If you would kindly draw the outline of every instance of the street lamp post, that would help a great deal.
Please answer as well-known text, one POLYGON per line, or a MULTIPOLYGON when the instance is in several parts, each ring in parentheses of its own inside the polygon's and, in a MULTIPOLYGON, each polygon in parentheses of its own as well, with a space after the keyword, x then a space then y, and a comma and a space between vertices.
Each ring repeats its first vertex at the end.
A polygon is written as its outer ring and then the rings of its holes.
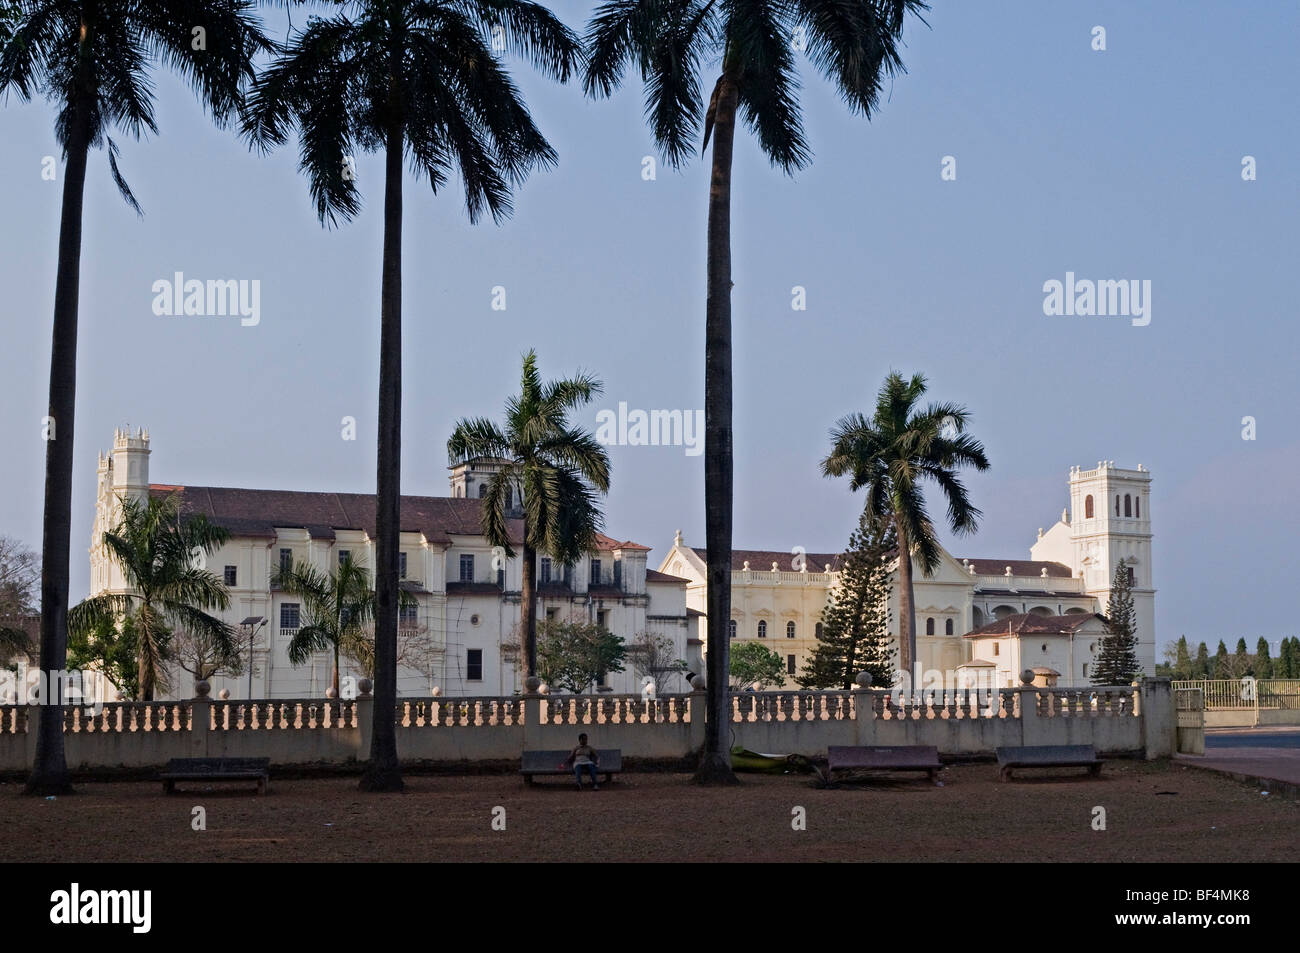
POLYGON ((252 701, 252 687, 254 663, 254 644, 256 633, 268 621, 265 617, 257 616, 251 616, 244 619, 240 624, 241 628, 246 629, 249 646, 248 681, 247 700, 252 701))

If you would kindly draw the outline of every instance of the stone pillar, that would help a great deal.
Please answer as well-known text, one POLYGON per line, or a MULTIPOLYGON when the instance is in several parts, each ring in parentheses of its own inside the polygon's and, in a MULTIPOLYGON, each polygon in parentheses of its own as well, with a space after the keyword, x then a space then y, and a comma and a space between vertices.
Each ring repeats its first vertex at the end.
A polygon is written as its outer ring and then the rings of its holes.
POLYGON ((1174 755, 1177 718, 1175 700, 1170 677, 1149 677, 1143 679, 1139 689, 1144 755, 1147 761, 1174 755))
POLYGON ((689 738, 688 751, 682 755, 687 757, 700 750, 705 742, 706 716, 706 692, 700 688, 692 691, 688 697, 689 715, 689 738))
POLYGON ((855 678, 855 685, 852 691, 852 698, 854 718, 854 743, 858 746, 866 746, 874 743, 875 735, 875 693, 871 690, 872 678, 868 672, 859 672, 855 678))
POLYGON ((357 743, 357 761, 369 761, 373 729, 374 707, 374 699, 371 693, 372 683, 369 678, 363 678, 358 681, 358 696, 356 700, 357 723, 359 735, 357 743))
POLYGON ((197 681, 194 686, 195 696, 191 702, 191 714, 190 735, 188 748, 190 757, 201 758, 220 756, 223 752, 215 753, 209 750, 209 737, 211 714, 210 684, 206 681, 197 681))
POLYGON ((541 685, 540 679, 535 676, 529 676, 524 681, 524 690, 521 703, 523 710, 522 750, 541 750, 542 739, 541 724, 541 696, 539 692, 541 685))
MULTIPOLYGON (((1021 732, 1021 744, 1025 746, 1051 744, 1050 740, 1042 736, 1045 726, 1041 726, 1037 711, 1038 689, 1033 683, 1035 678, 1033 671, 1026 669, 1021 675, 1021 687, 1017 690, 1017 703, 1021 732)), ((1000 705, 1002 695, 998 692, 997 697, 1000 705)))

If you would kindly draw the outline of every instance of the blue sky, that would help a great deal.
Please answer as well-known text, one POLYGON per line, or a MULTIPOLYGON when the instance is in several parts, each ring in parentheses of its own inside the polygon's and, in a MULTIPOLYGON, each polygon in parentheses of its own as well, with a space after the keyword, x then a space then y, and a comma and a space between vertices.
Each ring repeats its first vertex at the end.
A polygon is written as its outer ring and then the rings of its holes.
MULTIPOLYGON (((770 169, 747 133, 738 135, 733 200, 736 447, 735 546, 816 551, 843 548, 861 502, 817 470, 835 419, 868 406, 889 369, 927 374, 934 398, 966 403, 994 467, 967 480, 985 519, 977 538, 946 542, 957 555, 1025 558, 1038 528, 1051 526, 1066 503, 1067 469, 1105 459, 1151 469, 1159 640, 1294 635, 1292 550, 1300 524, 1295 308, 1298 126, 1295 3, 941 3, 908 33, 907 69, 872 122, 848 114, 831 88, 806 68, 803 100, 814 165, 792 179, 770 169), (1066 275, 1152 281, 1152 320, 1044 315, 1042 284, 1066 275), (957 180, 940 181, 942 156, 956 157, 957 180), (791 310, 793 286, 806 288, 807 311, 791 310), (1240 439, 1245 415, 1257 418, 1257 440, 1240 439), (1091 50, 1093 26, 1106 27, 1106 51, 1091 50), (1256 157, 1258 180, 1241 180, 1245 155, 1256 157)), ((291 145, 264 159, 208 122, 183 84, 157 74, 159 137, 122 144, 122 168, 147 213, 138 219, 114 192, 105 154, 92 155, 85 193, 72 597, 86 594, 96 454, 125 422, 152 430, 154 482, 365 491, 373 489, 382 177, 378 156, 357 158, 364 212, 333 232, 318 225, 291 145), (179 270, 188 277, 260 279, 262 320, 154 316, 152 283, 179 270), (359 421, 356 441, 340 439, 341 417, 359 421)), ((534 346, 548 377, 589 369, 607 390, 580 420, 593 427, 600 408, 702 408, 706 163, 642 180, 642 157, 655 153, 643 123, 639 81, 603 102, 545 82, 516 62, 514 72, 561 163, 523 185, 507 224, 469 226, 459 196, 409 181, 406 191, 403 489, 413 493, 447 493, 445 439, 459 416, 499 413, 517 383, 520 353, 534 346), (493 287, 506 288, 506 311, 491 309, 493 287)), ((6 452, 0 458, 0 532, 39 546, 45 401, 61 181, 42 181, 41 158, 56 153, 49 105, 9 99, 0 110, 0 175, 6 185, 0 240, 6 452)), ((694 544, 703 541, 703 460, 676 447, 614 447, 608 532, 653 546, 655 564, 679 527, 694 544)), ((591 5, 567 0, 554 6, 568 24, 581 26, 591 5)))

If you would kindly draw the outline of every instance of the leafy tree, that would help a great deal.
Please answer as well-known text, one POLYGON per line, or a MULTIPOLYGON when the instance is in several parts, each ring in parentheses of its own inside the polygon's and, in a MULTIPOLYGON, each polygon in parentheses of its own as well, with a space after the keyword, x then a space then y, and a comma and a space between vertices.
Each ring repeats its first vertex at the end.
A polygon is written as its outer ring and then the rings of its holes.
MULTIPOLYGON (((523 55, 542 71, 562 81, 576 68, 581 51, 577 37, 543 6, 521 0, 357 0, 332 17, 314 17, 287 43, 253 87, 244 126, 252 143, 265 149, 285 143, 293 126, 300 130, 300 159, 322 224, 351 219, 361 207, 351 160, 356 148, 385 155, 376 500, 375 706, 383 712, 397 704, 402 332, 401 258, 404 172, 407 165, 428 179, 435 193, 446 185, 450 173, 459 172, 471 223, 486 211, 498 223, 511 212, 511 190, 535 167, 553 165, 557 156, 531 118, 501 59, 506 48, 523 55)), ((364 791, 399 791, 403 787, 392 718, 375 718, 369 762, 359 784, 364 791)))
MULTIPOLYGON (((55 135, 65 158, 54 299, 47 424, 42 556, 45 573, 40 627, 40 664, 46 672, 66 669, 78 314, 83 199, 89 150, 107 145, 111 176, 128 205, 140 209, 118 168, 116 144, 109 134, 118 127, 134 138, 145 132, 155 132, 153 69, 161 63, 177 71, 190 83, 218 125, 223 125, 238 109, 244 84, 252 77, 252 56, 267 45, 247 2, 240 0, 22 0, 11 4, 0 29, 0 94, 13 90, 23 102, 40 93, 56 107, 55 135), (198 23, 206 29, 206 42, 197 50, 192 31, 198 23)), ((64 754, 62 707, 41 706, 33 770, 24 793, 44 796, 72 792, 64 754)))
POLYGON ((736 646, 730 654, 730 674, 734 689, 756 684, 760 690, 769 686, 784 687, 786 672, 784 662, 779 654, 768 649, 760 643, 747 641, 736 646))
POLYGON ((540 625, 537 648, 539 676, 550 685, 572 693, 583 693, 608 674, 623 671, 628 649, 622 640, 600 624, 580 621, 566 622, 547 620, 540 625))
POLYGON ((1225 679, 1233 677, 1231 673, 1231 662, 1225 642, 1220 639, 1214 660, 1212 678, 1217 679, 1225 679))
POLYGON ((923 485, 928 479, 938 484, 947 502, 947 521, 954 533, 965 534, 975 531, 981 511, 971 503, 957 470, 966 465, 985 472, 990 466, 981 443, 965 433, 971 416, 964 407, 946 402, 917 406, 927 389, 926 379, 918 373, 906 381, 899 372, 890 372, 878 395, 875 411, 870 418, 860 413, 841 418, 831 430, 832 450, 821 464, 824 476, 850 476, 850 490, 866 490, 865 512, 870 520, 893 520, 901 553, 912 557, 898 559, 900 595, 901 655, 900 668, 909 675, 917 661, 913 557, 927 576, 939 567, 942 550, 926 507, 923 485))
POLYGON ((734 783, 726 737, 733 499, 732 421, 731 202, 734 135, 738 116, 749 127, 769 161, 790 175, 812 159, 801 124, 794 36, 804 37, 811 60, 841 92, 851 111, 873 116, 885 81, 904 69, 900 53, 905 16, 926 10, 921 0, 866 0, 854 4, 831 0, 756 0, 746 3, 701 0, 606 0, 594 12, 587 31, 586 91, 593 96, 611 96, 629 66, 644 79, 647 118, 657 145, 671 166, 678 167, 691 155, 702 121, 704 150, 713 142, 707 228, 705 340, 705 500, 707 563, 707 722, 703 754, 694 780, 701 783, 734 783), (706 105, 699 73, 704 64, 718 64, 719 75, 706 105))
POLYGON ((657 695, 673 692, 677 678, 685 675, 687 668, 685 660, 677 657, 675 643, 671 637, 647 631, 639 634, 628 648, 628 656, 632 660, 635 671, 640 678, 653 680, 657 695))
POLYGON ((1260 679, 1269 679, 1274 677, 1274 668, 1270 653, 1268 642, 1264 637, 1259 637, 1257 644, 1257 649, 1255 654, 1254 669, 1255 676, 1260 679))
POLYGON ((892 685, 894 680, 893 658, 895 653, 890 627, 890 560, 897 552, 896 532, 892 521, 871 521, 864 515, 849 541, 849 547, 842 558, 838 585, 822 611, 820 633, 815 647, 795 681, 804 689, 842 688, 852 690, 858 671, 870 672, 874 685, 892 685))
POLYGON ((528 676, 537 675, 536 568, 538 553, 550 556, 558 565, 571 565, 594 548, 602 519, 596 495, 609 492, 610 466, 607 452, 591 433, 571 425, 567 413, 585 404, 603 389, 600 381, 582 372, 571 378, 542 383, 533 350, 524 356, 520 394, 507 400, 504 430, 486 418, 460 419, 446 445, 453 465, 485 457, 501 463, 488 486, 481 513, 483 533, 488 542, 512 558, 516 555, 510 536, 508 518, 517 494, 522 493, 523 545, 521 600, 523 651, 528 676))
POLYGON ((97 617, 90 625, 79 630, 75 627, 69 631, 67 662, 73 670, 98 670, 126 697, 133 698, 139 695, 139 666, 138 635, 133 614, 127 614, 119 619, 107 614, 97 617))
POLYGON ((1193 666, 1193 678, 1198 679, 1208 679, 1212 677, 1212 670, 1211 663, 1206 643, 1203 641, 1198 644, 1197 652, 1193 666))
POLYGON ((1291 639, 1284 637, 1281 641, 1279 652, 1279 658, 1275 670, 1274 677, 1281 678, 1298 678, 1297 661, 1294 651, 1294 647, 1291 639))
POLYGON ((229 592, 221 579, 202 566, 202 562, 230 538, 229 531, 208 521, 202 514, 182 519, 176 495, 139 500, 122 497, 120 522, 102 537, 111 559, 120 565, 129 590, 120 594, 105 593, 82 601, 69 614, 69 629, 93 632, 108 619, 116 621, 129 614, 133 617, 136 635, 139 698, 153 700, 156 687, 166 690, 169 681, 165 663, 170 659, 169 644, 173 630, 182 628, 207 638, 227 651, 233 651, 233 631, 229 625, 209 612, 229 608, 229 592))
POLYGON ((1137 639, 1134 607, 1129 582, 1127 560, 1121 559, 1115 569, 1106 617, 1106 633, 1102 638, 1091 682, 1098 686, 1128 685, 1142 673, 1136 654, 1137 639))
POLYGON ((1179 638, 1176 647, 1176 654, 1174 664, 1174 678, 1185 680, 1193 678, 1193 663, 1190 655, 1187 641, 1185 635, 1179 638))

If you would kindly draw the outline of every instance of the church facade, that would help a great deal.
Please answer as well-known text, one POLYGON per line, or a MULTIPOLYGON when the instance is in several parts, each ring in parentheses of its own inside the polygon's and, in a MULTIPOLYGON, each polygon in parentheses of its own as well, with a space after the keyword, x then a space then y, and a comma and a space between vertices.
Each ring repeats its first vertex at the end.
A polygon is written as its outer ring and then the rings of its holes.
MULTIPOLYGON (((374 567, 374 495, 171 485, 150 482, 150 435, 142 431, 115 433, 112 452, 98 458, 96 515, 90 551, 91 594, 126 591, 126 581, 104 545, 103 534, 120 520, 122 498, 177 496, 183 515, 202 514, 231 533, 229 541, 203 560, 230 588, 230 608, 220 615, 238 631, 245 653, 251 652, 251 671, 211 679, 213 694, 258 698, 321 697, 332 682, 332 654, 320 653, 301 666, 290 664, 287 646, 302 622, 301 602, 270 584, 274 568, 304 561, 327 573, 347 557, 365 567, 374 567)), ((413 603, 399 613, 399 693, 403 695, 507 696, 521 689, 523 677, 519 656, 522 521, 508 521, 515 558, 491 547, 480 530, 480 491, 500 462, 477 461, 450 469, 451 495, 444 497, 402 496, 399 567, 401 585, 413 603)), ((648 546, 600 535, 597 549, 569 569, 538 559, 538 619, 599 622, 631 645, 645 632, 671 642, 673 658, 698 657, 695 616, 686 609, 685 582, 647 568, 648 546)), ((645 680, 631 660, 624 672, 608 674, 603 690, 639 693, 645 680)), ((176 669, 168 697, 188 697, 193 678, 176 669)), ((343 659, 340 679, 365 675, 356 663, 343 659)), ((687 691, 680 676, 660 691, 687 691)))
MULTIPOLYGON (((1070 505, 1051 529, 1040 531, 1027 559, 957 558, 944 551, 938 569, 927 577, 917 563, 913 567, 918 660, 923 677, 961 686, 975 679, 1001 687, 1017 685, 1021 671, 1042 669, 1043 682, 1067 687, 1088 685, 1116 570, 1122 558, 1128 568, 1137 622, 1138 657, 1147 675, 1155 672, 1155 606, 1151 554, 1151 473, 1140 464, 1136 469, 1117 468, 1113 461, 1100 461, 1094 469, 1071 468, 1068 480, 1070 505), (1014 624, 1022 616, 1034 617, 1032 624, 1014 624)), ((790 686, 815 647, 821 612, 839 580, 837 554, 741 549, 733 550, 731 639, 758 640, 782 657, 790 686)), ((687 579, 687 607, 703 613, 707 604, 706 550, 688 546, 679 532, 670 551, 660 563, 660 571, 687 579)), ((891 594, 891 617, 897 630, 899 595, 896 583, 891 594)), ((701 618, 701 638, 708 624, 701 618)))

